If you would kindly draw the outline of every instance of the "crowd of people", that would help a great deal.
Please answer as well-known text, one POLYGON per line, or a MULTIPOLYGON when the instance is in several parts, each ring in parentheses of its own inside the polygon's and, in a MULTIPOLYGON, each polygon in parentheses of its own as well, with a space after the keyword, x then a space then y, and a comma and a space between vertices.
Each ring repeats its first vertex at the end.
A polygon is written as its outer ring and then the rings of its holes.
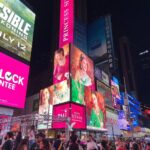
POLYGON ((134 138, 132 139, 126 139, 122 137, 117 138, 114 140, 108 140, 108 137, 106 136, 102 136, 99 141, 97 141, 92 137, 94 136, 90 135, 89 134, 88 139, 86 142, 81 141, 75 133, 76 132, 72 132, 72 133, 69 140, 68 141, 64 140, 61 139, 60 135, 57 135, 57 138, 52 140, 53 139, 50 139, 46 138, 45 134, 41 132, 36 134, 35 134, 33 126, 28 134, 28 136, 23 139, 22 140, 22 135, 20 131, 17 134, 14 139, 14 136, 12 132, 7 132, 4 142, 1 143, 1 145, 0 150, 150 150, 150 142, 148 137, 146 137, 142 139, 138 139, 138 140, 134 138))

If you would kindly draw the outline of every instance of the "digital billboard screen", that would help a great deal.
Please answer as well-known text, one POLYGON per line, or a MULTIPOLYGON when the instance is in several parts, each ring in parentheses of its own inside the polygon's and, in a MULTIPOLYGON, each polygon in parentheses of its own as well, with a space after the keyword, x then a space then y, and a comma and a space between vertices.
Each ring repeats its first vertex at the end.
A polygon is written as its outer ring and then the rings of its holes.
POLYGON ((127 120, 125 112, 123 110, 119 110, 121 111, 118 111, 118 120, 119 128, 123 130, 129 130, 129 122, 127 120))
POLYGON ((52 121, 50 120, 48 120, 50 116, 52 117, 53 106, 52 95, 51 91, 50 90, 49 91, 50 87, 43 89, 40 91, 39 102, 39 116, 38 127, 39 131, 41 129, 46 129, 48 128, 46 127, 51 128, 52 121))
POLYGON ((19 0, 0 0, 0 29, 1 27, 0 36, 0 46, 11 52, 28 61, 30 61, 32 47, 33 35, 34 26, 35 18, 35 14, 26 6, 19 0))
POLYGON ((69 103, 67 104, 55 105, 53 111, 53 118, 54 118, 53 120, 52 127, 56 129, 57 128, 66 128, 67 126, 66 122, 70 117, 70 120, 69 125, 74 124, 73 128, 76 129, 86 129, 86 125, 85 108, 86 107, 72 103, 70 105, 69 103))
POLYGON ((119 109, 120 108, 121 98, 120 94, 119 85, 118 81, 114 80, 111 80, 111 90, 113 102, 114 108, 119 109))
POLYGON ((106 35, 105 19, 104 17, 100 17, 100 18, 93 22, 94 23, 89 24, 88 29, 88 53, 91 58, 95 61, 97 61, 103 57, 106 58, 107 52, 106 35))
POLYGON ((85 86, 91 87, 91 89, 95 90, 94 72, 94 64, 92 60, 79 49, 73 45, 71 45, 71 75, 74 80, 79 82, 85 86))
POLYGON ((85 105, 84 98, 84 89, 85 89, 84 85, 79 82, 72 79, 71 82, 72 82, 71 85, 72 85, 71 88, 72 89, 71 96, 71 101, 73 101, 73 102, 85 105))
POLYGON ((102 93, 103 96, 105 100, 105 104, 110 106, 113 107, 113 103, 112 98, 111 91, 110 87, 107 86, 101 82, 97 81, 97 92, 98 90, 101 94, 102 93))
POLYGON ((50 90, 52 94, 52 100, 54 105, 57 104, 65 103, 66 102, 70 101, 70 80, 65 80, 57 84, 52 85, 50 88, 50 90))
POLYGON ((26 94, 28 79, 29 70, 29 66, 10 57, 0 52, 0 105, 12 107, 19 108, 24 108, 25 98, 26 100, 26 94))
POLYGON ((86 102, 86 108, 87 124, 87 128, 90 129, 102 130, 105 129, 106 112, 105 107, 105 102, 104 98, 102 94, 98 92, 92 91, 91 94, 91 99, 89 103, 89 100, 87 104, 86 102))
POLYGON ((54 65, 53 78, 53 84, 54 84, 58 83, 67 79, 69 79, 69 44, 66 45, 62 47, 64 48, 61 48, 55 51, 54 61, 54 65))
POLYGON ((66 44, 71 43, 73 42, 74 22, 74 0, 60 0, 60 23, 59 38, 59 48, 63 47, 66 44))

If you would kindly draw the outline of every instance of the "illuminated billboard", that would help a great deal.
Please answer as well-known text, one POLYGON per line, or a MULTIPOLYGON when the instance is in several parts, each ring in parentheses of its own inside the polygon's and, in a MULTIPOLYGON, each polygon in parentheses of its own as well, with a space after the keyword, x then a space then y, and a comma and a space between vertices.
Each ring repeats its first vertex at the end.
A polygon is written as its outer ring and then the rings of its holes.
POLYGON ((114 77, 112 81, 111 79, 111 90, 113 102, 114 108, 119 109, 120 108, 121 96, 120 95, 119 84, 118 80, 115 78, 114 77))
POLYGON ((94 65, 92 60, 88 57, 79 49, 73 45, 71 45, 71 75, 74 80, 78 82, 79 82, 85 86, 91 87, 91 89, 95 90, 94 74, 94 65))
POLYGON ((92 57, 93 60, 96 61, 103 57, 106 58, 107 52, 106 35, 105 23, 105 19, 104 17, 100 17, 99 19, 90 24, 89 23, 88 30, 88 53, 90 57, 92 57))
POLYGON ((129 130, 130 126, 129 127, 129 122, 128 122, 124 111, 123 110, 119 110, 121 111, 118 111, 118 120, 119 128, 123 130, 129 130))
POLYGON ((70 80, 65 80, 57 84, 55 84, 46 88, 41 90, 40 93, 39 110, 40 119, 38 125, 38 129, 42 129, 51 128, 51 123, 52 123, 51 119, 53 110, 53 105, 58 104, 64 103, 70 101, 70 80), (48 122, 48 116, 50 117, 48 122))
POLYGON ((91 99, 89 103, 89 100, 87 104, 86 102, 86 108, 87 124, 87 128, 89 129, 104 130, 105 128, 105 124, 106 114, 105 105, 104 98, 102 94, 98 92, 93 92, 92 90, 91 95, 91 99))
POLYGON ((38 129, 44 129, 48 128, 46 127, 51 128, 51 125, 52 121, 47 119, 51 116, 52 116, 53 104, 52 98, 52 94, 50 90, 48 89, 51 87, 43 89, 40 91, 39 104, 39 118, 38 125, 38 129))
POLYGON ((113 107, 112 95, 111 94, 111 89, 107 86, 101 82, 97 81, 97 91, 101 93, 102 93, 103 96, 105 100, 105 104, 110 106, 113 107))
POLYGON ((0 36, 0 46, 11 52, 28 61, 30 61, 32 47, 33 35, 34 26, 35 18, 35 14, 26 6, 20 1, 18 0, 0 0, 0 29, 1 27, 0 36))
POLYGON ((19 108, 24 108, 24 105, 26 97, 26 92, 28 80, 29 66, 10 57, 0 52, 0 105, 12 107, 19 108))
POLYGON ((53 120, 52 127, 56 129, 57 128, 66 128, 67 126, 66 122, 68 121, 66 120, 70 120, 69 125, 74 124, 73 128, 76 129, 86 129, 86 125, 85 108, 86 107, 72 103, 66 103, 68 104, 55 105, 53 109, 53 118, 54 118, 53 120))
POLYGON ((76 103, 82 104, 85 105, 84 98, 84 85, 83 85, 79 82, 76 81, 72 79, 71 82, 72 80, 72 84, 70 85, 72 85, 71 100, 72 101, 76 103))
POLYGON ((54 64, 53 79, 53 84, 55 84, 67 79, 69 79, 69 44, 66 45, 62 47, 64 48, 61 48, 56 51, 55 52, 54 60, 54 64))
POLYGON ((65 103, 66 102, 70 101, 70 80, 67 80, 63 81, 57 84, 55 84, 50 87, 50 91, 52 92, 52 97, 53 101, 52 99, 54 105, 57 104, 65 103))
POLYGON ((73 42, 74 26, 74 0, 60 0, 60 22, 59 37, 59 48, 61 48, 66 44, 71 43, 73 42))

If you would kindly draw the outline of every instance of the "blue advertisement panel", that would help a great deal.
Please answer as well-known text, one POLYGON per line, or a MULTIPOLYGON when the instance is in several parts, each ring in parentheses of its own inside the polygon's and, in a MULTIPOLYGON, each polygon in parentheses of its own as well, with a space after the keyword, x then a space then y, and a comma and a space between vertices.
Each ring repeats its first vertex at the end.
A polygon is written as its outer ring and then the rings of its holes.
POLYGON ((89 23, 88 30, 88 53, 91 58, 95 61, 99 61, 100 58, 101 60, 101 58, 106 56, 107 54, 107 50, 106 37, 105 30, 106 32, 105 27, 105 17, 100 17, 99 19, 94 22, 90 24, 89 23))

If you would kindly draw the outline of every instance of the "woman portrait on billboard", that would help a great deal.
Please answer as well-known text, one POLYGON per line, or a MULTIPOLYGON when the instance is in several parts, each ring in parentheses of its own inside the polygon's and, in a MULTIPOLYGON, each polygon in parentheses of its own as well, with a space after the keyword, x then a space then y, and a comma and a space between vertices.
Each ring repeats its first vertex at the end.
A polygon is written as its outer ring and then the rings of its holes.
POLYGON ((62 48, 61 48, 55 52, 54 65, 53 80, 54 85, 56 83, 58 83, 69 78, 69 55, 68 53, 70 52, 66 52, 65 54, 65 50, 62 48))
POLYGON ((92 92, 91 99, 92 107, 91 105, 92 109, 91 107, 90 119, 89 126, 91 126, 99 128, 104 128, 104 118, 105 118, 104 114, 105 108, 104 103, 104 99, 102 95, 97 92, 92 92))
POLYGON ((50 114, 50 104, 51 106, 50 101, 50 93, 48 88, 46 88, 40 91, 40 95, 39 110, 39 114, 43 115, 47 115, 49 111, 50 114))
POLYGON ((90 77, 87 72, 88 70, 88 63, 85 56, 82 54, 81 53, 79 60, 79 66, 77 71, 76 72, 75 76, 75 80, 86 86, 91 86, 92 85, 92 81, 90 77))

